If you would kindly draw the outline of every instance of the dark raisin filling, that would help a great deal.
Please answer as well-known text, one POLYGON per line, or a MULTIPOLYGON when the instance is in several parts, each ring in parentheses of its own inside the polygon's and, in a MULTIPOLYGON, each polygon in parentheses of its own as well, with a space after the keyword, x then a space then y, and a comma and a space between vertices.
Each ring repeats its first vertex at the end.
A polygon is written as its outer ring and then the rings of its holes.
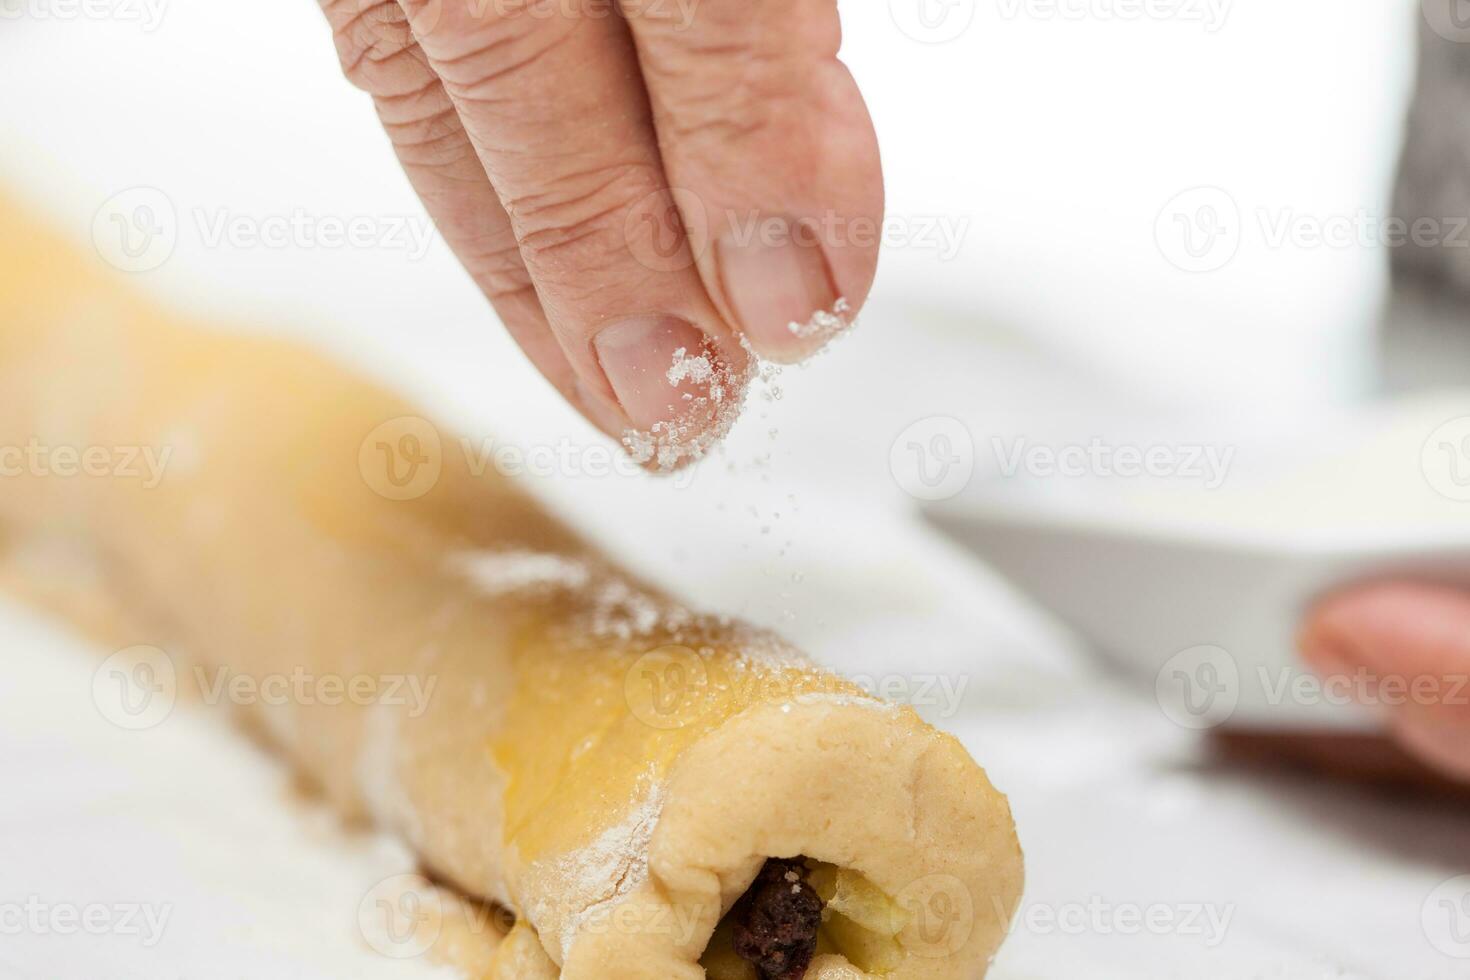
POLYGON ((754 966, 762 980, 800 980, 814 956, 824 903, 807 882, 808 871, 800 861, 772 859, 765 864, 757 878, 732 911, 734 946, 737 955, 754 966))

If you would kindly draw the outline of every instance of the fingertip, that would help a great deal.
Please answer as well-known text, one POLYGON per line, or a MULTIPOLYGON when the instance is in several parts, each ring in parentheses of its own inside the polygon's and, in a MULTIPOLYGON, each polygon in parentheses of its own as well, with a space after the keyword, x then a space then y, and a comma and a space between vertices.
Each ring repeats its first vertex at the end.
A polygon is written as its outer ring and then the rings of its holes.
POLYGON ((639 315, 605 325, 591 338, 596 362, 615 401, 619 428, 614 434, 636 462, 655 472, 673 472, 699 459, 722 441, 740 413, 750 373, 748 356, 732 339, 713 336, 685 319, 666 315, 639 315))
POLYGON ((753 350, 766 360, 791 364, 810 356, 851 325, 853 305, 833 272, 826 245, 802 222, 781 218, 770 223, 780 231, 759 233, 757 237, 743 237, 732 232, 721 239, 716 248, 721 290, 734 320, 753 350))
POLYGON ((1456 779, 1470 781, 1470 720, 1460 723, 1442 719, 1433 719, 1404 713, 1394 723, 1394 735, 1404 748, 1436 769, 1456 779))
POLYGON ((1458 666, 1470 670, 1470 595, 1444 586, 1396 581, 1358 585, 1327 597, 1310 612, 1300 635, 1303 653, 1310 663, 1341 663, 1373 670, 1439 674, 1458 666))

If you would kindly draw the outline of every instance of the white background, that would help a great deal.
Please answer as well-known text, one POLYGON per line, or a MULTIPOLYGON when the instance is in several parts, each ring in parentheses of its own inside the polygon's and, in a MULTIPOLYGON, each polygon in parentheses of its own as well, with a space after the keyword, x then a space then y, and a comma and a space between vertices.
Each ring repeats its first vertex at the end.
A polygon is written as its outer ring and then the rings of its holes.
MULTIPOLYGON (((706 606, 774 625, 846 671, 876 673, 924 666, 970 684, 962 712, 946 719, 1012 798, 1030 863, 1028 906, 1211 904, 1235 916, 1220 946, 1193 936, 1018 930, 995 968, 999 978, 1445 978, 1466 970, 1434 947, 1420 921, 1435 886, 1466 869, 1470 825, 1459 812, 1211 766, 1149 699, 1118 688, 959 549, 924 527, 889 471, 889 448, 906 426, 935 414, 1033 428, 1104 403, 1251 413, 1318 409, 1369 386, 1371 333, 1387 277, 1381 249, 1271 248, 1253 216, 1288 209, 1319 218, 1384 211, 1410 68, 1413 4, 1237 1, 1215 31, 1181 18, 1125 20, 1094 3, 1083 20, 1046 16, 1046 5, 957 4, 971 26, 949 44, 921 44, 896 27, 911 12, 871 0, 846 4, 847 55, 869 95, 883 140, 894 216, 969 221, 961 253, 945 262, 921 247, 892 250, 864 325, 809 366, 783 372, 780 401, 757 397, 727 451, 682 484, 635 478, 553 480, 542 492, 627 561, 706 606), (1241 214, 1236 256, 1214 272, 1180 271, 1155 237, 1158 218, 1178 192, 1219 187, 1241 214)), ((141 286, 210 317, 298 335, 390 380, 471 433, 499 432, 521 444, 603 445, 526 365, 449 255, 438 243, 418 262, 396 249, 208 247, 195 215, 421 215, 365 100, 340 78, 321 17, 306 0, 257 0, 247 6, 173 0, 155 31, 121 18, 67 18, 63 2, 1 0, 0 63, 0 170, 89 247, 94 214, 116 192, 143 185, 163 193, 177 216, 178 247, 164 265, 135 277, 141 286)), ((40 893, 55 902, 146 901, 177 906, 163 943, 148 950, 126 937, 0 936, 0 968, 24 977, 430 976, 428 966, 375 960, 353 930, 356 902, 373 882, 409 865, 389 843, 349 835, 287 793, 285 776, 222 726, 184 710, 141 735, 112 730, 91 705, 92 651, 17 610, 0 619, 0 794, 0 902, 40 893)))

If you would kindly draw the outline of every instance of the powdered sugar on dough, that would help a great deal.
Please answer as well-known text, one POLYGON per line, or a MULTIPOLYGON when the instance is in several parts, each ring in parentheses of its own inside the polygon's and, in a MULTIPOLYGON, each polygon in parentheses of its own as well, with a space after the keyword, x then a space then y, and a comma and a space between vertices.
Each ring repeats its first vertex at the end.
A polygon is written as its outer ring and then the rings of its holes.
POLYGON ((484 594, 492 596, 506 595, 531 589, 547 587, 577 590, 585 587, 591 578, 591 571, 585 561, 561 555, 527 550, 506 550, 502 551, 479 551, 457 555, 450 563, 466 576, 484 594))
MULTIPOLYGON (((606 830, 590 844, 552 862, 543 872, 554 885, 549 892, 588 904, 565 917, 558 939, 564 961, 584 924, 615 905, 647 880, 649 846, 664 803, 662 786, 654 782, 642 801, 631 807, 624 819, 606 830)), ((538 920, 537 909, 532 909, 532 923, 538 920)))
POLYGON ((896 714, 900 708, 898 704, 867 696, 841 693, 810 693, 797 696, 794 700, 798 705, 826 704, 842 707, 856 707, 865 708, 887 714, 896 714))

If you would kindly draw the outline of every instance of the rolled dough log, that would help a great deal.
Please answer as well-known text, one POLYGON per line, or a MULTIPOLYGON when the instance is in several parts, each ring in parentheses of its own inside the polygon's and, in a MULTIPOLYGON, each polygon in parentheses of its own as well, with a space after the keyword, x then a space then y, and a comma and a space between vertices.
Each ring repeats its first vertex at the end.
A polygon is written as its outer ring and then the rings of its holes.
POLYGON ((0 199, 0 446, 33 449, 23 466, 0 482, 0 541, 53 541, 88 558, 88 585, 128 612, 132 640, 166 650, 182 683, 245 679, 248 690, 290 689, 288 698, 238 698, 238 714, 341 808, 404 837, 436 878, 514 910, 520 921, 497 951, 492 976, 611 979, 757 976, 710 937, 769 857, 804 857, 827 893, 821 944, 807 977, 976 978, 985 972, 1020 896, 1023 864, 1007 803, 955 739, 819 669, 774 637, 721 618, 695 614, 621 571, 495 472, 476 474, 455 440, 398 399, 298 345, 195 328, 160 311, 0 199), (63 476, 57 446, 92 455, 92 475, 63 476))

